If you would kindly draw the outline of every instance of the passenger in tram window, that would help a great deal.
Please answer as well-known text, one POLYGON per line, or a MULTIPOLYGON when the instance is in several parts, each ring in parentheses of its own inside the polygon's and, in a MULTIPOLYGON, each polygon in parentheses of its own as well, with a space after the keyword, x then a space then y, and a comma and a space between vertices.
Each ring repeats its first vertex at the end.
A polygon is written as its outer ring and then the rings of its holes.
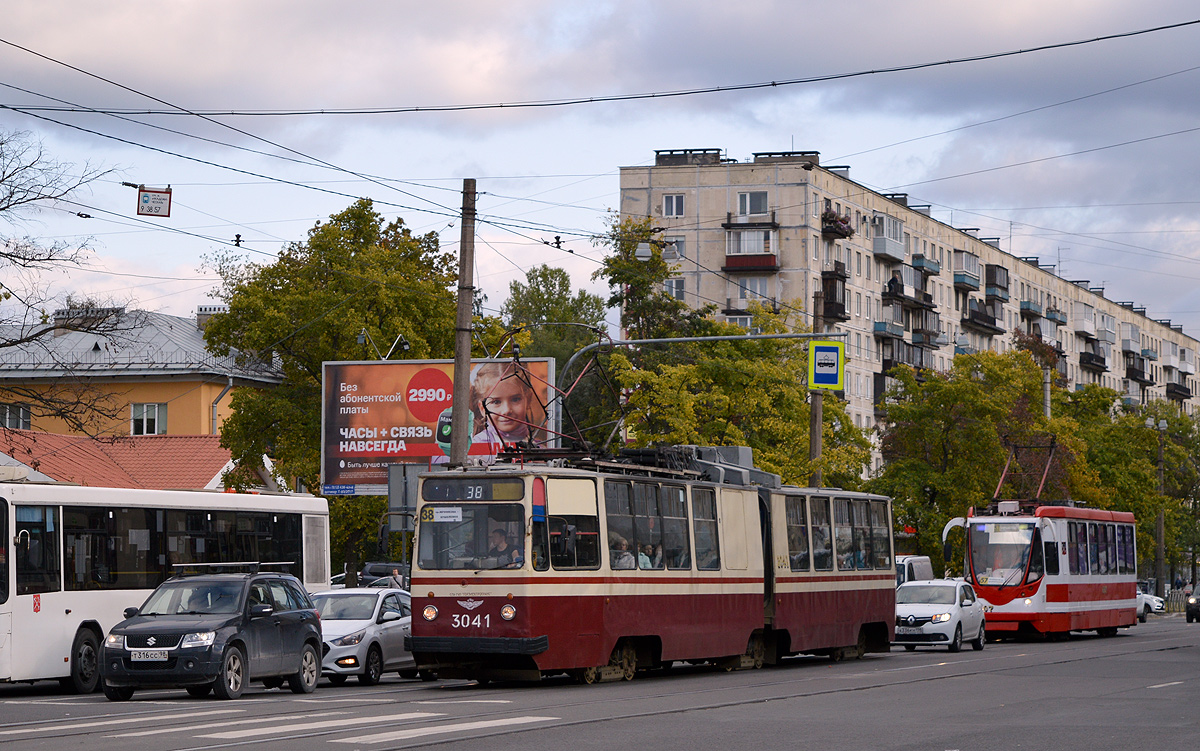
POLYGON ((612 568, 619 570, 635 569, 635 560, 633 555, 630 551, 628 541, 621 537, 617 537, 613 542, 612 561, 612 568))

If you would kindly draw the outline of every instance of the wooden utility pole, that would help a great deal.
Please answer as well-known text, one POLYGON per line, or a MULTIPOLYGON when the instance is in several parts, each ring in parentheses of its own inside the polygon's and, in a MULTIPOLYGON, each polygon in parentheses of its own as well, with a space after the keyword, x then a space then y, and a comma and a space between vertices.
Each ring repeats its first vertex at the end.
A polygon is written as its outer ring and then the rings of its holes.
MULTIPOLYGON (((810 478, 810 487, 822 487, 822 472, 819 465, 822 451, 823 401, 823 391, 819 389, 812 389, 810 383, 810 446, 809 459, 814 465, 814 470, 810 478)), ((813 333, 818 334, 823 333, 823 291, 819 288, 813 293, 813 333)))
POLYGON ((449 459, 451 465, 462 466, 466 461, 472 437, 469 433, 471 349, 472 321, 474 294, 473 278, 476 192, 476 179, 464 178, 463 188, 457 304, 451 434, 451 449, 449 459))

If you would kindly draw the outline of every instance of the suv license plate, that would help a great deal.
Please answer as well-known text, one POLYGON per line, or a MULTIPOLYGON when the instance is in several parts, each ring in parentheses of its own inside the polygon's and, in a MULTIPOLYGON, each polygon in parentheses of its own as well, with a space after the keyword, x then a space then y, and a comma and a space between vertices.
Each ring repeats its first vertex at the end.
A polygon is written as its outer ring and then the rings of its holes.
POLYGON ((168 660, 168 652, 164 650, 151 651, 147 650, 132 651, 130 657, 131 661, 164 661, 168 660))

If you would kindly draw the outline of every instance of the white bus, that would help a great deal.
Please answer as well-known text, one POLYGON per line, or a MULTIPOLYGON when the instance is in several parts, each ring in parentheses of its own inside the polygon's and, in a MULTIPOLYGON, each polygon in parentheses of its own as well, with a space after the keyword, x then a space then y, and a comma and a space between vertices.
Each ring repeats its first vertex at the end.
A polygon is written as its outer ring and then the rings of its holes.
POLYGON ((309 495, 248 495, 216 492, 113 489, 37 483, 0 483, 0 682, 23 682, 57 678, 68 691, 91 692, 98 684, 97 654, 105 633, 121 620, 124 608, 139 605, 179 564, 248 561, 287 561, 295 564, 291 572, 311 591, 329 588, 329 530, 327 500, 309 495))

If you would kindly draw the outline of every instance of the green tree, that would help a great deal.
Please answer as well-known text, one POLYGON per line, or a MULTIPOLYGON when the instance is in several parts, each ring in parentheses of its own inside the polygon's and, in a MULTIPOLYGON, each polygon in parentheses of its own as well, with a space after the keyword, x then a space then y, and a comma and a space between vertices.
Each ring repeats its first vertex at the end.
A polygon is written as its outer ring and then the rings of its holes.
MULTIPOLYGON (((284 374, 282 384, 271 390, 237 389, 232 396, 232 414, 222 427, 221 444, 230 450, 240 469, 226 480, 235 487, 254 482, 250 472, 265 454, 272 457, 281 476, 298 478, 306 488, 319 488, 322 367, 324 361, 377 359, 370 341, 358 342, 364 328, 371 341, 391 343, 400 334, 410 343, 407 358, 445 358, 453 355, 456 263, 452 255, 440 251, 436 234, 415 235, 398 219, 387 224, 369 200, 361 200, 310 229, 307 240, 288 244, 271 264, 254 264, 226 254, 210 259, 224 281, 216 295, 229 310, 210 319, 204 334, 210 351, 223 356, 235 350, 275 362, 284 374)), ((331 537, 342 545, 333 554, 351 556, 373 548, 379 516, 379 499, 336 500, 331 506, 331 537)))

